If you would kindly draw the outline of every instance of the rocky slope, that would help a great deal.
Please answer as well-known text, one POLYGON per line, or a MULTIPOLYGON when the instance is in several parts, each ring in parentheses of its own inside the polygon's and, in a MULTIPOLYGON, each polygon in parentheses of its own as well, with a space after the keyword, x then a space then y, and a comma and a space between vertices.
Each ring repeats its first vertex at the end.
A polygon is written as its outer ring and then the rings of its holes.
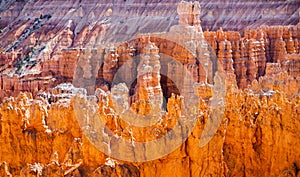
POLYGON ((299 1, 204 1, 192 3, 172 1, 64 1, 0 1, 0 8, 0 74, 0 176, 296 176, 300 176, 300 136, 300 46, 299 5, 299 1))

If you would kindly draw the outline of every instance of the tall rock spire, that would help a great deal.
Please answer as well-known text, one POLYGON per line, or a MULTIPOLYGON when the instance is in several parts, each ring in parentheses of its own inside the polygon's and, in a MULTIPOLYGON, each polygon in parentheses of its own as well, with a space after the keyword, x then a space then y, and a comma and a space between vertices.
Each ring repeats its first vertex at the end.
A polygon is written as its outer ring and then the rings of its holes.
POLYGON ((160 59, 159 53, 159 49, 157 47, 154 43, 150 42, 150 39, 147 39, 147 42, 142 51, 140 62, 137 68, 138 72, 136 90, 136 100, 133 100, 133 106, 139 114, 143 115, 148 114, 150 110, 146 110, 151 109, 151 111, 155 110, 160 110, 163 103, 163 95, 160 83, 160 69, 161 67, 159 59, 160 59), (148 109, 142 111, 143 106, 148 109))

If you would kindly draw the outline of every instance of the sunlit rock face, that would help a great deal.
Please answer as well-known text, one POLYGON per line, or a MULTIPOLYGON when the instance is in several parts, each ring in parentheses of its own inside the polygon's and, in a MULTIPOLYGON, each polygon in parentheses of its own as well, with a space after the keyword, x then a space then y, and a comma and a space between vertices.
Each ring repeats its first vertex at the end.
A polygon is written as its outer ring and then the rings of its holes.
MULTIPOLYGON (((295 166, 299 163, 299 140, 297 135, 300 125, 299 118, 299 96, 288 97, 284 91, 275 90, 255 95, 252 90, 244 91, 234 89, 228 90, 226 98, 226 109, 222 123, 213 139, 203 148, 198 147, 199 139, 204 126, 208 119, 209 110, 206 103, 202 100, 199 106, 200 114, 196 126, 191 135, 184 144, 175 151, 161 159, 142 163, 133 163, 116 160, 110 161, 108 156, 98 151, 82 133, 75 116, 72 101, 68 96, 79 92, 65 85, 52 94, 52 103, 41 97, 34 99, 28 94, 22 94, 13 99, 6 99, 1 106, 1 132, 0 136, 1 144, 1 170, 1 174, 26 175, 39 173, 43 176, 62 175, 62 174, 88 176, 111 174, 145 176, 151 176, 155 175, 162 176, 174 173, 174 168, 179 176, 188 175, 192 176, 219 175, 241 175, 245 174, 252 176, 285 174, 289 168, 288 173, 294 175, 298 173, 295 166), (36 171, 30 166, 38 166, 41 171, 36 171), (259 153, 260 158, 256 158, 259 153), (262 170, 267 168, 271 170, 262 170)), ((130 139, 134 138, 138 141, 144 141, 164 133, 168 128, 172 128, 172 123, 180 113, 180 98, 170 97, 168 104, 168 114, 161 125, 155 125, 148 130, 140 131, 118 119, 113 110, 120 108, 112 107, 110 94, 103 91, 98 92, 98 111, 106 120, 108 126, 117 134, 130 139), (128 133, 128 129, 133 130, 128 133)), ((123 153, 134 153, 124 148, 123 153)))
POLYGON ((300 45, 299 6, 299 1, 244 1, 232 2, 204 0, 200 2, 184 1, 102 1, 74 1, 66 2, 38 0, 40 1, 0 1, 0 168, 0 176, 262 176, 300 176, 300 137, 300 45), (208 124, 217 121, 211 115, 214 109, 212 105, 223 108, 220 123, 208 144, 201 145, 206 137, 202 138, 208 124), (155 159, 151 158, 175 144, 168 144, 167 140, 180 139, 184 142, 167 154, 162 155, 155 159), (185 124, 195 119, 195 125, 188 137, 184 140, 184 135, 188 131, 185 124), (159 142, 155 148, 137 145, 141 142, 159 142), (93 141, 95 139, 106 147, 107 151, 101 151, 93 141), (92 129, 100 120, 104 122, 104 129, 92 129), (116 139, 123 139, 130 143, 125 149, 116 139), (198 114, 194 119, 188 116, 191 112, 189 108, 198 114), (179 127, 176 136, 170 133, 177 126, 179 127), (129 157, 127 161, 116 158, 116 153, 120 157, 129 157), (156 118, 148 121, 147 116, 156 118), (102 137, 97 137, 97 133, 102 133, 102 137), (96 120, 90 117, 97 116, 96 120))

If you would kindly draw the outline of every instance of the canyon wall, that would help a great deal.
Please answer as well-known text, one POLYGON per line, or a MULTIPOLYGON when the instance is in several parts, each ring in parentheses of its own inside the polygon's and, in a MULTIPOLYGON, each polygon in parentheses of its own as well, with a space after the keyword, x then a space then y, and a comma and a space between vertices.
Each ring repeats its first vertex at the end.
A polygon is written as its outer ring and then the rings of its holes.
POLYGON ((0 6, 0 152, 0 176, 296 176, 300 176, 300 137, 300 27, 298 23, 299 1, 234 1, 230 3, 223 1, 180 2, 170 1, 117 1, 112 2, 84 1, 40 1, 1 1, 0 6), (208 143, 200 146, 205 140, 205 128, 212 121, 218 121, 212 116, 214 109, 211 105, 225 108, 213 138, 208 143), (170 152, 157 159, 151 158, 169 147, 166 137, 172 137, 170 133, 177 125, 179 136, 173 139, 182 139, 182 143, 170 152), (185 117, 190 109, 197 112, 195 125, 186 140, 184 136, 188 130, 185 117), (137 153, 136 148, 140 142, 150 142, 165 137, 155 148, 144 147, 137 153), (152 122, 145 116, 150 115, 160 116, 159 120, 150 126, 133 126, 144 121, 152 122), (147 159, 146 161, 127 161, 112 157, 112 152, 124 157, 147 159), (104 120, 106 129, 91 130, 99 120, 104 120), (121 144, 116 140, 120 137, 132 143, 126 148, 121 148, 121 144), (94 140, 106 142, 107 152, 101 151, 94 140), (96 120, 90 119, 90 115, 99 115, 96 120), (105 137, 97 137, 99 132, 104 133, 105 137), (107 139, 109 130, 114 134, 107 139), (215 98, 224 94, 224 98, 215 98), (79 110, 78 106, 87 106, 79 110))

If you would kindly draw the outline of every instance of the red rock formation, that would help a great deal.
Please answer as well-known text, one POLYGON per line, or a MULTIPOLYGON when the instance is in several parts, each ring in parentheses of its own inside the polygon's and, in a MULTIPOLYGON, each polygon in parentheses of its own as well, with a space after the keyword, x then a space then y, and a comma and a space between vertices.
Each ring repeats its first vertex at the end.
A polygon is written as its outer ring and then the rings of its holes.
MULTIPOLYGON (((18 41, 12 42, 18 50, 20 42, 34 47, 37 52, 32 54, 32 62, 37 62, 36 66, 23 61, 27 54, 18 56, 14 55, 9 64, 3 65, 3 62, 7 63, 7 59, 1 59, 2 63, 2 73, 14 72, 10 67, 17 67, 23 65, 18 73, 24 75, 31 73, 37 74, 40 73, 44 76, 51 75, 60 75, 69 78, 62 81, 70 81, 74 72, 76 60, 69 58, 61 48, 66 48, 74 46, 96 46, 96 41, 102 41, 105 30, 110 27, 105 23, 100 23, 76 27, 75 32, 73 29, 77 23, 73 20, 65 21, 59 28, 55 28, 46 35, 47 22, 55 23, 52 16, 48 14, 44 15, 39 13, 39 19, 31 19, 30 22, 20 25, 15 34, 15 39, 20 38, 18 41), (103 33, 97 40, 95 36, 99 32, 103 33), (45 33, 37 34, 36 30, 44 30, 45 33), (43 42, 48 44, 42 46, 43 42), (73 63, 70 65, 64 63, 73 63)), ((216 34, 207 32, 203 33, 211 47, 218 53, 217 42, 227 40, 231 42, 233 64, 238 84, 240 88, 244 88, 254 80, 265 74, 265 59, 268 62, 280 62, 282 66, 286 65, 284 69, 290 66, 294 68, 292 72, 294 76, 298 76, 299 72, 297 70, 298 63, 297 56, 287 56, 292 61, 284 62, 287 64, 282 64, 288 54, 299 53, 299 42, 300 36, 298 27, 264 27, 257 30, 245 31, 245 36, 243 39, 238 32, 228 32, 218 31, 216 34), (240 42, 245 38, 253 42, 240 42), (241 48, 246 45, 245 51, 241 48), (247 68, 245 73, 245 64, 247 68)), ((199 18, 200 8, 198 4, 188 3, 182 3, 182 7, 178 8, 181 17, 180 24, 201 28, 199 18)), ((169 51, 171 56, 176 56, 176 58, 183 58, 183 63, 190 63, 188 67, 190 69, 195 81, 201 81, 206 82, 207 78, 203 68, 197 64, 193 55, 185 59, 180 55, 179 56, 176 47, 169 51)), ((105 59, 104 72, 101 70, 97 79, 102 83, 101 78, 109 82, 111 82, 115 72, 119 66, 115 66, 111 63, 115 60, 105 59)), ((84 8, 79 8, 74 15, 77 17, 83 17, 84 8)), ((155 40, 154 41, 162 52, 166 52, 161 45, 162 41, 155 40)), ((95 17, 94 10, 88 14, 92 21, 95 17)), ((200 54, 206 53, 206 47, 202 47, 200 54)), ((6 29, 4 35, 14 35, 6 29)), ((8 48, 12 45, 6 44, 1 47, 8 48)), ((121 50, 116 54, 123 55, 124 51, 121 50)), ((125 61, 116 62, 121 66, 125 61)), ((197 36, 202 36, 201 31, 197 36)), ((11 54, 3 54, 6 56, 11 54)), ((105 16, 110 18, 110 15, 105 16)), ((198 58, 203 58, 204 55, 198 58)), ((196 49, 191 48, 192 51, 196 49)))
POLYGON ((295 54, 293 55, 287 55, 286 57, 286 61, 283 62, 282 66, 283 70, 289 72, 287 73, 295 78, 299 77, 300 69, 300 54, 295 55, 295 54))
POLYGON ((110 46, 112 47, 107 48, 105 52, 104 60, 103 71, 103 77, 105 81, 112 82, 113 80, 114 74, 116 73, 118 66, 118 60, 119 56, 115 47, 114 46, 110 46))
POLYGON ((217 47, 216 36, 216 32, 210 31, 212 32, 208 31, 205 31, 204 34, 205 39, 206 39, 210 46, 210 48, 214 50, 215 51, 217 51, 217 47))
MULTIPOLYGON (((55 103, 49 105, 45 99, 33 100, 30 95, 22 94, 16 99, 6 99, 1 107, 1 139, 0 162, 5 161, 3 168, 1 166, 1 172, 14 175, 26 175, 39 173, 43 176, 58 174, 92 176, 101 173, 118 173, 148 176, 155 175, 167 175, 175 169, 181 169, 175 172, 179 175, 241 175, 245 173, 250 176, 288 174, 298 175, 297 167, 300 154, 298 147, 300 142, 296 135, 299 128, 299 97, 288 98, 280 91, 270 92, 260 95, 256 95, 251 92, 230 89, 227 93, 226 111, 224 117, 223 122, 213 140, 203 148, 198 147, 199 137, 207 119, 208 111, 207 105, 202 101, 200 110, 202 113, 192 134, 182 146, 172 153, 161 159, 137 164, 115 160, 111 160, 105 155, 100 152, 83 136, 77 123, 72 104, 72 99, 60 99, 55 103), (256 158, 259 153, 261 158, 256 158), (207 167, 202 170, 201 166, 207 167), (269 153, 272 151, 277 153, 269 153)), ((106 114, 107 124, 124 136, 128 136, 126 130, 118 127, 127 126, 106 114)), ((178 116, 178 110, 180 106, 179 98, 172 96, 168 104, 169 116, 178 116), (179 104, 175 110, 174 104, 179 104)), ((104 97, 99 97, 99 110, 111 111, 109 104, 102 104, 104 97)), ((147 136, 133 130, 133 134, 129 135, 141 140, 147 136)), ((160 127, 161 131, 165 131, 163 127, 160 127)), ((161 123, 167 125, 168 121, 161 123)))
MULTIPOLYGON (((135 109, 140 110, 139 106, 144 106, 146 105, 141 105, 141 101, 145 104, 150 106, 152 110, 160 109, 162 105, 163 101, 163 95, 160 83, 160 77, 161 79, 160 72, 160 62, 159 60, 160 56, 158 55, 159 51, 159 50, 155 44, 148 41, 142 51, 142 55, 140 57, 140 62, 137 68, 138 73, 137 76, 137 82, 136 89, 135 93, 137 93, 134 97, 133 102, 135 109)), ((144 111, 136 111, 140 114, 145 115, 144 111)))
MULTIPOLYGON (((175 3, 160 2, 160 8, 155 8, 158 3, 152 2, 143 3, 126 1, 106 2, 91 1, 66 3, 60 6, 55 6, 56 1, 48 2, 40 0, 35 2, 19 1, 12 3, 1 1, 0 63, 0 176, 175 176, 299 176, 300 161, 299 141, 300 113, 300 56, 299 52, 300 26, 275 26, 246 30, 242 33, 225 29, 244 29, 245 25, 259 26, 264 22, 276 24, 281 21, 275 15, 288 16, 282 24, 293 24, 296 1, 286 1, 229 3, 200 1, 205 4, 202 10, 198 2, 180 2, 177 11, 179 15, 179 25, 172 26, 174 22, 176 7, 175 3), (78 122, 82 121, 90 123, 89 114, 98 114, 107 127, 102 133, 112 130, 113 137, 109 138, 106 145, 112 150, 117 150, 119 154, 137 157, 133 148, 118 148, 117 136, 131 141, 133 147, 138 142, 148 142, 168 136, 177 122, 180 126, 180 132, 186 131, 185 123, 191 121, 184 116, 183 100, 195 98, 193 91, 199 95, 199 107, 193 111, 198 113, 195 127, 188 139, 172 152, 158 159, 146 162, 125 162, 108 156, 94 146, 90 138, 83 133, 88 127, 80 127, 78 122), (217 102, 218 106, 225 105, 225 112, 220 125, 212 140, 203 147, 199 147, 203 131, 210 121, 211 105, 217 104, 211 97, 215 93, 213 76, 216 63, 217 59, 226 74, 226 99, 222 102, 217 102), (132 124, 141 120, 135 117, 134 122, 122 121, 122 116, 127 116, 126 110, 131 110, 138 115, 148 115, 151 111, 162 115, 157 123, 147 127, 139 127, 132 124), (221 26, 225 28, 214 32, 208 31, 202 32, 202 28, 217 29, 221 26), (79 110, 75 103, 79 100, 80 104, 88 107, 84 110, 79 110), (256 14, 246 19, 243 14, 252 11, 256 14), (94 110, 90 109, 89 99, 98 106, 94 110), (105 42, 122 41, 105 47, 105 42), (201 10, 205 16, 200 24, 200 14, 201 10), (67 82, 71 82, 77 87, 83 87, 87 89, 77 89, 67 82), (212 11, 213 7, 221 6, 225 8, 212 11), (166 106, 168 111, 160 111, 161 106, 166 106), (121 84, 112 86, 116 78, 121 84), (163 105, 163 95, 169 100, 163 105), (131 37, 140 32, 144 32, 133 39, 131 37), (261 19, 252 19, 264 13, 261 19), (131 80, 137 76, 137 85, 131 80), (78 111, 84 112, 81 117, 77 116, 78 111), (157 18, 147 18, 154 14, 157 18), (268 13, 273 14, 272 18, 268 17, 268 13), (231 17, 228 21, 221 18, 231 17), (240 88, 235 87, 236 82, 240 88), (287 9, 284 13, 281 9, 287 9), (31 93, 19 93, 26 91, 31 93)), ((150 149, 145 146, 145 159, 167 146, 163 140, 156 148, 150 149)), ((180 138, 183 133, 173 139, 180 138)))
POLYGON ((285 41, 286 45, 287 53, 290 54, 294 54, 295 52, 295 45, 293 40, 292 35, 287 26, 285 29, 284 27, 284 32, 283 37, 285 41))
POLYGON ((125 85, 131 86, 134 78, 136 77, 137 73, 137 65, 136 60, 137 58, 136 53, 136 49, 134 45, 130 44, 127 42, 126 42, 122 45, 118 46, 117 52, 119 56, 118 63, 119 68, 116 70, 118 70, 118 74, 117 76, 120 82, 123 82, 127 84, 125 85))
MULTIPOLYGON (((297 77, 299 76, 298 65, 299 54, 298 45, 298 40, 299 36, 297 31, 298 27, 288 27, 277 26, 273 27, 264 27, 253 30, 245 30, 244 34, 245 38, 240 37, 239 33, 229 32, 223 32, 221 28, 217 33, 207 31, 203 33, 207 41, 217 53, 219 59, 224 60, 225 54, 224 55, 225 46, 223 41, 227 40, 230 41, 232 48, 233 65, 239 88, 246 88, 248 84, 251 84, 253 80, 265 75, 266 69, 266 63, 271 62, 280 63, 285 71, 292 73, 292 76, 297 77), (218 47, 216 47, 215 43, 218 43, 218 47)), ((227 68, 226 63, 222 61, 224 69, 227 68)))
MULTIPOLYGON (((10 31, 7 27, 3 31, 1 39, 8 39, 1 46, 2 50, 15 49, 20 55, 15 54, 10 64, 4 66, 3 62, 7 63, 7 59, 2 59, 2 73, 14 72, 21 75, 36 74, 42 73, 43 76, 60 74, 69 78, 57 83, 69 81, 74 71, 74 60, 63 61, 65 56, 61 57, 65 53, 62 48, 83 47, 99 47, 99 42, 107 40, 112 40, 104 37, 114 33, 112 29, 121 31, 115 23, 110 21, 114 13, 120 12, 107 13, 106 5, 100 8, 99 12, 92 10, 87 13, 85 8, 74 8, 79 4, 75 3, 70 10, 64 8, 54 19, 50 13, 41 12, 47 9, 47 5, 40 11, 36 12, 36 6, 33 10, 37 16, 35 19, 31 18, 26 23, 16 22, 15 26, 10 31), (22 47, 25 49, 35 48, 35 52, 29 54, 20 51, 22 47), (105 18, 95 24, 97 13, 102 14, 105 18), (69 13, 66 20, 60 16, 65 13, 69 13), (25 56, 32 56, 28 61, 24 61, 25 56), (73 64, 65 66, 64 62, 73 64), (11 67, 17 68, 21 69, 15 70, 11 67), (59 23, 56 28, 54 26, 59 23), (56 74, 50 73, 50 71, 56 74)), ((265 59, 268 62, 279 62, 283 65, 281 60, 285 60, 287 54, 299 53, 299 43, 300 35, 298 27, 263 27, 256 30, 246 31, 243 39, 238 32, 221 32, 213 33, 205 32, 204 35, 207 39, 212 49, 218 53, 217 42, 225 40, 230 41, 232 48, 232 56, 237 82, 240 88, 244 88, 254 80, 265 74, 265 59), (254 40, 250 46, 254 49, 245 49, 249 51, 244 51, 238 47, 245 38, 254 40), (245 74, 245 64, 247 69, 245 74)), ((207 55, 196 56, 181 57, 186 54, 177 54, 184 51, 177 47, 170 49, 168 53, 184 63, 188 63, 195 81, 211 82, 211 77, 207 78, 207 73, 202 67, 202 63, 198 64, 195 58, 202 58, 207 55)), ((181 26, 192 26, 199 29, 199 34, 195 35, 199 37, 199 41, 202 37, 199 16, 201 11, 198 3, 182 3, 182 7, 178 8, 180 14, 180 22, 181 26)), ((117 62, 120 66, 115 67, 112 63, 105 63, 105 72, 100 69, 97 81, 100 85, 107 81, 111 82, 115 72, 122 64, 124 61, 117 62)), ((194 51, 196 47, 202 45, 200 54, 206 53, 205 43, 202 42, 193 46, 189 50, 194 51)), ((175 42, 187 40, 193 33, 192 32, 184 37, 179 35, 174 38, 175 42)), ((167 51, 163 47, 163 41, 153 40, 163 53, 167 51)), ((292 59, 291 63, 297 67, 297 57, 287 57, 292 59)), ((3 12, 5 20, 12 9, 18 11, 14 5, 7 13, 3 12)), ((120 39, 128 38, 130 35, 120 32, 120 39)), ((298 70, 294 67, 293 75, 298 77, 298 70)), ((206 12, 207 5, 203 6, 202 11, 206 12)), ((175 31, 180 30, 179 27, 174 27, 175 31)), ((124 13, 128 15, 134 11, 124 13)), ((104 61, 114 62, 109 59, 104 61)), ((244 43, 248 48, 248 42, 244 43)), ((118 52, 119 56, 124 52, 118 52)), ((27 6, 23 12, 24 16, 27 6)), ((169 35, 164 37, 170 38, 169 35)), ((18 15, 14 14, 14 18, 18 15)), ((21 3, 19 1, 16 5, 21 3)))

